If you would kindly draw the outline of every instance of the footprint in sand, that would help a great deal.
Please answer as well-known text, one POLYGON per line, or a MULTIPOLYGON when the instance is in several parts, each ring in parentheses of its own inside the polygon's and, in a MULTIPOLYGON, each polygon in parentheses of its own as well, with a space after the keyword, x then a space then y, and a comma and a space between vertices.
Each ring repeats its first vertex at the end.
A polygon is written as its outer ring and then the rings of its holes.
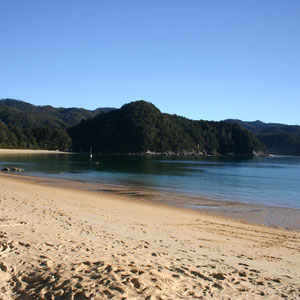
POLYGON ((13 243, 11 242, 0 242, 0 256, 4 254, 13 250, 14 248, 13 243))

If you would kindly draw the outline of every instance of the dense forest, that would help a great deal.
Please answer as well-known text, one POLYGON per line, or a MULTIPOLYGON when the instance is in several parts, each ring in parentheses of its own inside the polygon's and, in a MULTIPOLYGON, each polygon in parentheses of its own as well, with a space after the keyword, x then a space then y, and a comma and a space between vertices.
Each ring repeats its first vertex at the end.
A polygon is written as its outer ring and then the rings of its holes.
POLYGON ((225 122, 238 124, 253 133, 262 143, 266 145, 267 152, 273 154, 296 155, 300 155, 300 126, 294 125, 288 125, 273 123, 264 123, 260 121, 249 122, 245 122, 238 120, 228 119, 230 120, 225 120, 225 122))
POLYGON ((300 155, 300 126, 294 126, 270 123, 264 123, 259 121, 251 122, 245 122, 238 120, 226 120, 222 122, 196 121, 189 120, 183 117, 161 113, 154 105, 144 101, 139 101, 124 105, 121 109, 107 108, 100 108, 93 111, 80 108, 55 108, 51 106, 36 106, 26 102, 12 99, 2 99, 0 103, 0 148, 13 148, 61 150, 72 149, 76 151, 89 151, 89 147, 93 146, 93 151, 101 153, 143 153, 148 152, 167 153, 227 155, 250 155, 264 152, 264 144, 268 153, 281 154, 300 155))
POLYGON ((56 108, 49 106, 37 106, 21 101, 10 99, 0 100, 0 148, 15 148, 32 149, 67 150, 71 145, 71 140, 67 132, 69 127, 79 123, 82 119, 91 118, 100 113, 111 111, 111 108, 103 108, 93 111, 77 108, 56 108))
POLYGON ((70 128, 68 132, 72 140, 74 151, 88 151, 91 146, 95 152, 106 153, 145 153, 149 152, 164 153, 199 154, 224 155, 247 155, 260 154, 264 152, 264 147, 253 134, 236 124, 231 124, 223 122, 194 121, 174 115, 164 114, 159 111, 153 104, 143 101, 137 101, 125 105, 120 109, 114 110, 105 114, 99 114, 94 118, 83 120, 77 125, 70 128))

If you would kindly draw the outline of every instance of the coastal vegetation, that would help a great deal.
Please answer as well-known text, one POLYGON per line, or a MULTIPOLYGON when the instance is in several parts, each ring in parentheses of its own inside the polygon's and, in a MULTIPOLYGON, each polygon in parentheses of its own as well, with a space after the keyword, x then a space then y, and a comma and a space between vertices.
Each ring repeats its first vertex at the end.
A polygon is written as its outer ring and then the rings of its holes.
POLYGON ((137 101, 124 105, 121 109, 107 108, 99 108, 93 111, 80 108, 55 108, 51 106, 36 106, 26 102, 12 99, 2 99, 0 103, 0 148, 11 148, 61 150, 71 149, 75 151, 82 151, 87 152, 91 146, 94 152, 105 153, 154 153, 212 155, 245 155, 262 154, 265 150, 269 153, 281 154, 300 155, 300 126, 293 126, 281 124, 265 123, 259 121, 251 122, 245 122, 231 119, 220 122, 190 120, 179 116, 162 113, 153 105, 145 101, 137 101))
POLYGON ((11 148, 32 149, 65 150, 70 146, 71 142, 70 138, 66 131, 63 127, 52 124, 41 126, 28 127, 24 128, 10 124, 8 125, 0 121, 0 148, 11 148))
POLYGON ((71 145, 71 140, 67 132, 67 128, 79 123, 82 119, 94 117, 98 114, 112 110, 111 108, 102 108, 92 111, 79 108, 55 108, 51 106, 36 106, 26 102, 12 99, 4 99, 0 101, 0 148, 42 149, 53 150, 67 150, 71 145))
POLYGON ((274 123, 266 123, 259 121, 249 122, 245 122, 238 120, 229 119, 224 122, 230 123, 234 123, 238 124, 254 134, 262 143, 266 145, 266 149, 268 153, 286 155, 300 155, 300 126, 294 125, 289 125, 274 123))

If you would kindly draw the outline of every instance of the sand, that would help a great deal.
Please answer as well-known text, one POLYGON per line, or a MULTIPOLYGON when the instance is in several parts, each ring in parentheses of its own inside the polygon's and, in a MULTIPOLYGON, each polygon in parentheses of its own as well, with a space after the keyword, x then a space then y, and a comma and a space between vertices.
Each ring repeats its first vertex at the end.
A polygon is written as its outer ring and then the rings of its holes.
POLYGON ((22 179, 16 175, 0 174, 0 299, 202 299, 300 299, 300 232, 296 231, 251 224, 198 212, 142 201, 135 201, 128 197, 113 194, 79 190, 73 188, 46 186, 40 183, 22 179))
POLYGON ((55 150, 40 150, 22 149, 0 149, 0 155, 16 154, 20 155, 18 154, 70 154, 70 152, 66 152, 55 150))

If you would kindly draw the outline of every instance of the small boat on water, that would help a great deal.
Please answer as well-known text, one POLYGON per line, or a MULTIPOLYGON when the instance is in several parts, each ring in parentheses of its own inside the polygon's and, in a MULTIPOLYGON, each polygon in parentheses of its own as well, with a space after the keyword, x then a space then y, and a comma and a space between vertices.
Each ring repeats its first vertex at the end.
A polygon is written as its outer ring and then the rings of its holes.
POLYGON ((92 151, 92 147, 90 147, 90 154, 89 155, 90 159, 90 163, 96 165, 100 165, 100 162, 96 162, 92 161, 93 156, 92 151))

